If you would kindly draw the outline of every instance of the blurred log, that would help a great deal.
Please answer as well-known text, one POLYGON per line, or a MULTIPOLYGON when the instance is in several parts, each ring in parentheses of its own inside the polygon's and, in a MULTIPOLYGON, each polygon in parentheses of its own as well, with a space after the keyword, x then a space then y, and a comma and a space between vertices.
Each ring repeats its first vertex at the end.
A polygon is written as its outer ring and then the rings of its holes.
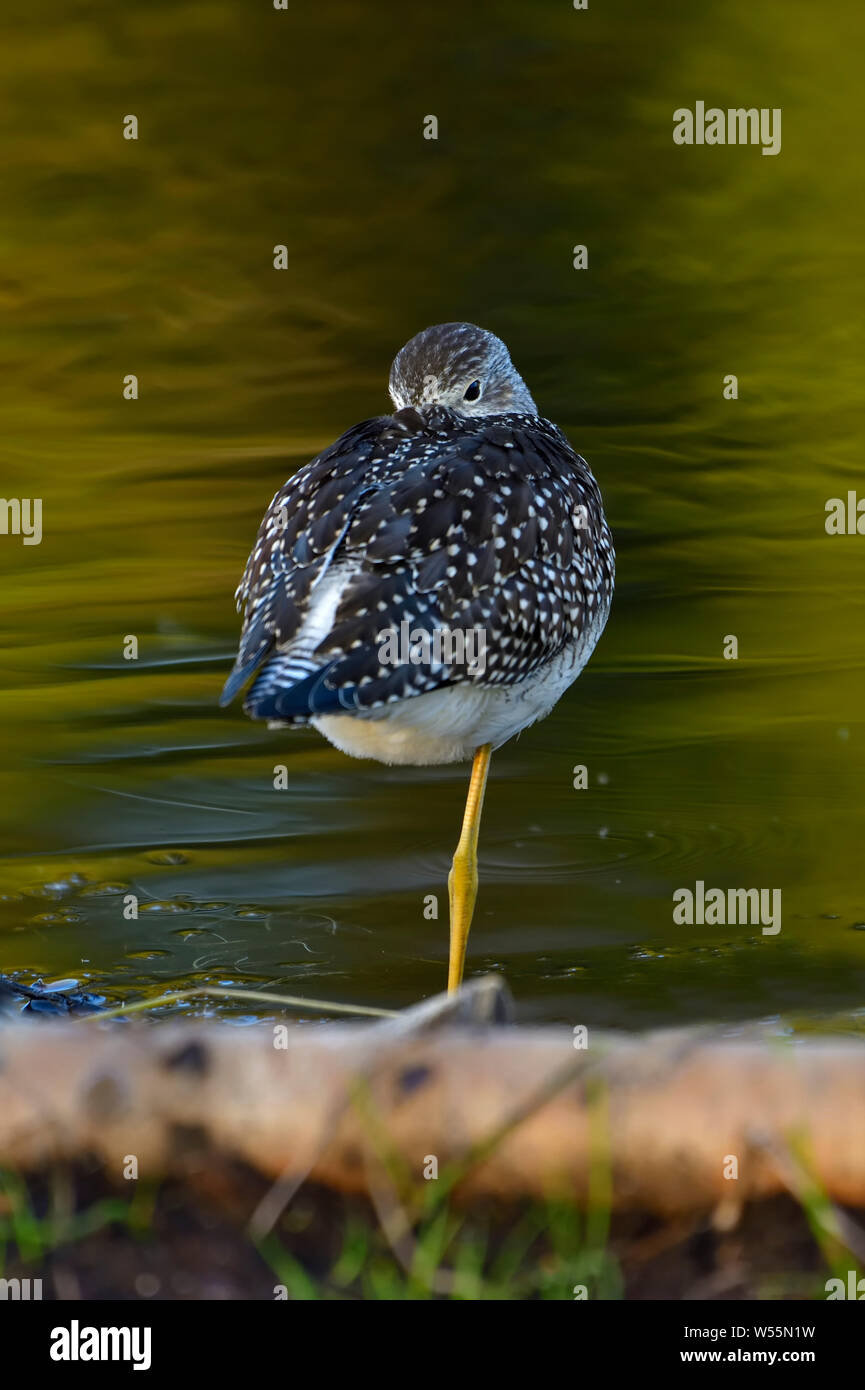
POLYGON ((458 1195, 543 1196, 556 1189, 585 1200, 592 1175, 608 1171, 613 1205, 671 1215, 774 1194, 790 1186, 790 1141, 805 1140, 810 1170, 834 1201, 865 1208, 865 1045, 853 1040, 734 1040, 691 1030, 633 1036, 592 1034, 587 1051, 575 1051, 569 1029, 490 1026, 507 1012, 507 992, 491 981, 476 981, 454 1000, 435 1000, 378 1025, 287 1025, 284 1049, 269 1026, 239 1030, 218 1024, 13 1023, 0 1027, 0 1166, 25 1171, 90 1154, 119 1180, 128 1155, 135 1155, 142 1178, 205 1167, 216 1157, 242 1160, 269 1179, 308 1178, 346 1191, 365 1192, 381 1180, 381 1154, 389 1150, 409 1181, 421 1182, 431 1155, 443 1166, 475 1156, 458 1187, 458 1195), (724 1178, 736 1161, 738 1180, 724 1178), (490 1152, 477 1152, 498 1134, 490 1152))

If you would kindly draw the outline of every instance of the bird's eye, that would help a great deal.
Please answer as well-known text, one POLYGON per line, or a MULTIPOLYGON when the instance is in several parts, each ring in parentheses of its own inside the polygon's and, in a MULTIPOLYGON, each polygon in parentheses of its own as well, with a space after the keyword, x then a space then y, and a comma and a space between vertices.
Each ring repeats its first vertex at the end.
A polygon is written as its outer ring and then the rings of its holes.
POLYGON ((464 399, 468 401, 475 401, 480 397, 481 391, 481 381, 475 380, 469 385, 464 394, 464 399))

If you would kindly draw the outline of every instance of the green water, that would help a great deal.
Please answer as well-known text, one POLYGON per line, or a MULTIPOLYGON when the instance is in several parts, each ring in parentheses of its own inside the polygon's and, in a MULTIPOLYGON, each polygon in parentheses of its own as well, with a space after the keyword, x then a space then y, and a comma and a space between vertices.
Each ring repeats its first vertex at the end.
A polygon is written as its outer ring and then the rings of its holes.
MULTIPOLYGON (((865 487, 862 458, 863 274, 859 77, 865 25, 856 7, 769 3, 566 4, 295 6, 281 13, 261 3, 75 3, 57 10, 8 0, 0 60, 4 195, 0 209, 0 480, 3 496, 43 498, 42 545, 0 535, 2 720, 0 971, 75 978, 119 1002, 198 982, 268 987, 339 1000, 400 1007, 444 985, 447 870, 462 811, 467 769, 390 769, 347 759, 311 733, 273 733, 215 705, 238 635, 232 595, 264 507, 285 477, 350 424, 385 408, 386 372, 395 349, 426 324, 463 317, 501 333, 545 414, 559 422, 596 471, 616 538, 620 578, 610 623, 590 666, 549 719, 495 756, 481 839, 481 894, 470 944, 470 971, 503 970, 525 1018, 620 1026, 840 1014, 856 1029, 865 997, 863 537, 825 534, 825 501, 865 487), (696 103, 783 109, 783 150, 673 145, 672 111, 696 103), (700 880, 708 886, 781 888, 783 929, 674 925, 671 894, 700 880), (123 892, 140 895, 139 920, 123 919, 123 892), (127 113, 139 117, 139 140, 120 138, 127 113), (122 399, 126 374, 139 375, 140 399, 122 399), (287 245, 289 270, 273 270, 272 248, 287 245), (589 269, 572 268, 575 244, 589 247, 589 269), (439 140, 421 138, 428 113, 439 117, 439 140), (424 918, 426 895, 439 894, 439 921, 424 918), (588 766, 589 789, 573 789, 575 764, 588 766), (288 766, 288 789, 273 790, 275 764, 288 766), (123 660, 125 636, 138 637, 139 660, 123 660), (738 376, 739 400, 722 397, 729 373, 738 376), (722 657, 727 635, 738 637, 739 660, 722 657)), ((256 1009, 218 1004, 211 1010, 249 1019, 256 1009)))

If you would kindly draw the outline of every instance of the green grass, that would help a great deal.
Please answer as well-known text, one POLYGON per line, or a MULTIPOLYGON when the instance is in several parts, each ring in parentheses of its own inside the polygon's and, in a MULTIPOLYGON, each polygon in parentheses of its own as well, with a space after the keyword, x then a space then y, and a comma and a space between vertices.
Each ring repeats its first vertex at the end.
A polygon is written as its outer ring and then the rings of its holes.
POLYGON ((616 1299, 623 1297, 623 1280, 617 1264, 605 1248, 593 1245, 587 1231, 591 1221, 570 1204, 553 1200, 534 1204, 506 1220, 497 1209, 469 1213, 454 1209, 449 1203, 438 1205, 410 1229, 408 1258, 394 1250, 383 1229, 350 1212, 344 1223, 340 1248, 328 1269, 315 1278, 273 1233, 258 1242, 258 1247, 290 1299, 352 1299, 396 1301, 442 1299, 462 1301, 574 1300, 576 1286, 590 1298, 616 1299))
POLYGON ((22 1264, 37 1266, 53 1251, 81 1240, 120 1221, 133 1231, 137 1226, 134 1196, 132 1202, 112 1197, 99 1200, 82 1210, 75 1209, 73 1188, 68 1176, 59 1170, 55 1173, 47 1213, 38 1215, 28 1186, 20 1175, 7 1169, 0 1171, 0 1277, 6 1272, 10 1253, 13 1249, 22 1264))

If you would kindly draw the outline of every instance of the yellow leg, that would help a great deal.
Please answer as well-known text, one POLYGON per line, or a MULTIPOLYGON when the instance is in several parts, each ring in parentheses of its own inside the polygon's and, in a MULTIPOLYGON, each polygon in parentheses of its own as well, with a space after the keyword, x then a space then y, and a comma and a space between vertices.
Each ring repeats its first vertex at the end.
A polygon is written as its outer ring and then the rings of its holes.
POLYGON ((487 744, 480 747, 475 754, 460 839, 454 857, 448 881, 450 908, 450 941, 448 983, 448 993, 454 992, 462 982, 467 943, 478 888, 477 859, 478 834, 491 753, 491 745, 487 744))

